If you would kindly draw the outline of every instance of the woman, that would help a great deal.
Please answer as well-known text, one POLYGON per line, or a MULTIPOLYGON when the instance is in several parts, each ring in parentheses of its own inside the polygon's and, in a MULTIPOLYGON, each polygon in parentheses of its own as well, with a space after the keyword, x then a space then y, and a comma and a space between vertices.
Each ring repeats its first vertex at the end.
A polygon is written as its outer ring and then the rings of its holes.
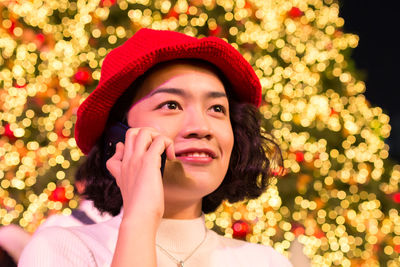
POLYGON ((287 259, 269 247, 221 237, 205 227, 203 213, 214 211, 223 200, 235 201, 258 197, 266 186, 268 177, 269 161, 266 157, 267 140, 262 137, 256 109, 261 100, 261 88, 258 78, 249 64, 233 47, 221 40, 213 37, 198 39, 174 32, 141 29, 124 44, 109 53, 103 63, 101 79, 98 86, 79 108, 75 134, 78 146, 89 156, 78 172, 86 178, 86 194, 99 210, 111 213, 115 217, 108 222, 83 227, 46 229, 36 236, 24 252, 20 266, 85 266, 290 266, 287 259), (128 125, 125 140, 117 144, 115 152, 108 158, 107 153, 109 129, 117 123, 128 125), (163 152, 167 159, 163 175, 160 170, 163 164, 163 152))

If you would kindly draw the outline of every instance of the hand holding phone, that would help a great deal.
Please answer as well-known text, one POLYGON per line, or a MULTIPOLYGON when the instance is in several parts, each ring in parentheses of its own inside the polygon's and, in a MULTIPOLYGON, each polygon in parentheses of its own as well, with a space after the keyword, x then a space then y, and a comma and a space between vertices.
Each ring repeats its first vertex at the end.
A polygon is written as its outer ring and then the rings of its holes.
MULTIPOLYGON (((105 155, 105 162, 114 155, 116 148, 117 143, 120 142, 124 143, 126 134, 127 131, 130 127, 120 122, 117 122, 109 127, 105 132, 104 140, 105 144, 104 143, 105 155)), ((161 156, 161 173, 163 176, 165 166, 166 158, 166 152, 164 151, 161 156)))

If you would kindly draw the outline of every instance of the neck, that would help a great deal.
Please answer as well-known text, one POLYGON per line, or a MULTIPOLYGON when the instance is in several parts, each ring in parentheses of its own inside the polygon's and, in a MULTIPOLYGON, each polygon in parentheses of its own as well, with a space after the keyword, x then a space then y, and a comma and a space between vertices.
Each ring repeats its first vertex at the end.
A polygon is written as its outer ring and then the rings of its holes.
POLYGON ((165 206, 163 218, 174 219, 192 219, 200 217, 202 213, 202 204, 201 200, 194 203, 190 202, 191 203, 175 203, 177 202, 171 203, 165 202, 165 206))

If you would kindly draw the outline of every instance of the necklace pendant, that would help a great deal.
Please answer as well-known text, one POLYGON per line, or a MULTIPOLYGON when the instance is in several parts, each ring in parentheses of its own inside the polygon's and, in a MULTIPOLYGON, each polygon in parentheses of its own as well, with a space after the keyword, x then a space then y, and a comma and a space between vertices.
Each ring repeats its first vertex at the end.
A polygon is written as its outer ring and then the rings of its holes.
POLYGON ((178 267, 184 267, 184 262, 183 261, 179 261, 178 263, 178 267))

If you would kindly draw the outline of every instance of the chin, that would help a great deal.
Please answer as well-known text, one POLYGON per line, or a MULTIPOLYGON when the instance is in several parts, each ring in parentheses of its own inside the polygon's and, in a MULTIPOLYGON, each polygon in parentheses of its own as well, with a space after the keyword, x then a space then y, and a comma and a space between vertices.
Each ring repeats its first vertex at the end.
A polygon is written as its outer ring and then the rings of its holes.
POLYGON ((222 182, 224 177, 221 171, 223 167, 217 166, 208 167, 202 166, 194 166, 190 164, 183 164, 179 161, 168 161, 165 167, 163 178, 164 190, 165 199, 186 200, 199 200, 213 192, 217 189, 222 182))
POLYGON ((178 201, 191 200, 199 200, 213 192, 218 188, 219 184, 208 184, 198 179, 185 177, 185 178, 179 181, 167 181, 169 182, 164 181, 164 194, 165 198, 178 201))

